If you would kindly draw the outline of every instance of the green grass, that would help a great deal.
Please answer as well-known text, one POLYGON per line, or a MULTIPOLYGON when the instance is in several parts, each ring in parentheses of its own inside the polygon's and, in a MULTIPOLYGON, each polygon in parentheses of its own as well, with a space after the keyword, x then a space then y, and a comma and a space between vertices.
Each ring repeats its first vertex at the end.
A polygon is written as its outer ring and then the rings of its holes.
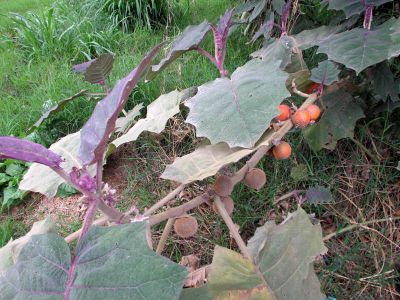
POLYGON ((13 1, 7 0, 0 0, 0 27, 8 27, 11 23, 7 13, 13 12, 14 13, 24 13, 30 11, 37 11, 43 9, 43 7, 51 4, 54 0, 11 0, 13 1))

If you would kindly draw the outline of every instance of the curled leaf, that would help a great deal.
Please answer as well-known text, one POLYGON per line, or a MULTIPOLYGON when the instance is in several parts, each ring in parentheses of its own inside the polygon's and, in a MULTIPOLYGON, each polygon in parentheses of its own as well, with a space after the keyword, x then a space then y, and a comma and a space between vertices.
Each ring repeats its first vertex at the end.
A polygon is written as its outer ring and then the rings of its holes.
POLYGON ((106 78, 111 71, 113 66, 113 55, 107 53, 101 55, 97 58, 84 63, 73 66, 73 70, 78 73, 80 73, 84 75, 85 80, 93 84, 97 84, 98 83, 102 84, 105 82, 106 78))

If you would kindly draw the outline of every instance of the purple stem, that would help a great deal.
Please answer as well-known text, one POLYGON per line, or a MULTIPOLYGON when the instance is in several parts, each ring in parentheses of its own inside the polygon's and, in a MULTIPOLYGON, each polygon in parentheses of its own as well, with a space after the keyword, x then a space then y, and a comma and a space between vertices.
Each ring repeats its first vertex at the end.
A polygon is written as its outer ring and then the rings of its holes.
POLYGON ((290 9, 292 2, 292 0, 288 0, 283 9, 282 14, 282 34, 280 35, 287 35, 287 22, 289 15, 290 9))
POLYGON ((82 230, 79 237, 78 242, 79 243, 86 234, 90 228, 94 220, 96 213, 98 201, 98 199, 94 198, 90 199, 88 199, 89 203, 85 216, 82 228, 82 230))
POLYGON ((373 6, 368 6, 365 11, 364 21, 363 26, 364 28, 370 30, 373 17, 373 6))
POLYGON ((219 66, 216 59, 207 51, 206 50, 199 47, 195 48, 195 50, 199 52, 202 55, 206 57, 219 69, 219 66))

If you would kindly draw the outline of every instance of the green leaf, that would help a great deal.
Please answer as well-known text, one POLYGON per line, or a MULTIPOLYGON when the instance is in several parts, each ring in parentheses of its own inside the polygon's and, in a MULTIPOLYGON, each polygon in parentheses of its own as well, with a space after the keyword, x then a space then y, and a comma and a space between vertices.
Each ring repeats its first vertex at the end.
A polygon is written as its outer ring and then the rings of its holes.
POLYGON ((249 18, 249 22, 251 22, 257 18, 263 11, 265 6, 266 6, 266 0, 259 0, 252 11, 252 12, 249 18))
POLYGON ((56 233, 56 225, 54 221, 51 217, 48 217, 42 221, 38 221, 34 223, 30 231, 26 235, 14 240, 9 241, 4 247, 0 248, 0 273, 1 275, 4 271, 15 263, 22 249, 30 240, 32 236, 42 234, 49 233, 51 232, 56 233))
POLYGON ((164 129, 169 118, 170 118, 179 112, 179 107, 181 100, 183 96, 183 93, 176 90, 166 94, 162 95, 153 102, 147 107, 147 114, 146 118, 140 120, 125 134, 119 137, 111 143, 117 147, 127 142, 135 141, 143 131, 147 131, 157 133, 161 133, 164 129))
POLYGON ((147 80, 151 80, 159 73, 163 70, 175 60, 182 55, 188 51, 192 50, 198 47, 201 43, 206 35, 211 29, 210 25, 207 21, 203 21, 201 24, 189 26, 184 30, 182 34, 177 37, 171 47, 166 56, 161 60, 159 64, 152 66, 149 71, 146 78, 147 80))
POLYGON ((143 104, 141 103, 137 105, 134 108, 128 112, 126 116, 118 118, 116 121, 115 132, 119 133, 123 133, 128 129, 129 129, 131 125, 134 121, 136 117, 140 115, 140 111, 143 107, 143 104))
POLYGON ((359 14, 365 10, 368 6, 378 6, 388 2, 391 2, 393 0, 329 0, 329 9, 342 10, 345 12, 347 18, 348 18, 353 15, 358 14, 359 14))
POLYGON ((303 50, 305 50, 314 46, 318 45, 324 41, 328 39, 339 31, 340 31, 340 27, 336 26, 332 27, 324 26, 308 30, 305 30, 293 36, 296 42, 297 47, 303 50))
POLYGON ((395 57, 400 55, 400 18, 398 18, 393 24, 390 28, 392 44, 389 50, 389 58, 391 57, 395 57))
POLYGON ((5 183, 9 182, 11 179, 11 177, 4 173, 0 173, 0 186, 4 184, 5 183))
POLYGON ((119 226, 103 227, 92 227, 77 247, 75 256, 71 257, 70 250, 63 238, 54 234, 48 234, 33 236, 30 241, 22 250, 15 265, 8 269, 0 279, 0 287, 3 299, 167 299, 178 299, 187 273, 185 268, 172 262, 166 258, 158 255, 149 248, 145 236, 145 222, 138 222, 119 226))
POLYGON ((294 180, 296 182, 302 181, 308 179, 308 169, 306 165, 304 164, 300 164, 293 167, 292 167, 290 175, 294 180))
POLYGON ((362 28, 357 28, 333 35, 328 39, 321 42, 319 46, 318 53, 325 53, 329 59, 343 64, 348 68, 354 69, 358 75, 365 68, 385 60, 388 58, 388 50, 392 43, 388 28, 382 27, 375 30, 370 30, 362 28))
POLYGON ((253 146, 269 126, 270 121, 278 114, 278 106, 284 98, 290 95, 285 86, 287 74, 279 69, 280 61, 265 61, 254 59, 233 72, 231 79, 225 78, 220 78, 199 87, 196 95, 187 101, 186 105, 191 109, 186 121, 197 128, 197 137, 207 137, 214 144, 225 141, 230 147, 240 147, 249 148, 253 146))
POLYGON ((315 151, 318 151, 324 148, 332 150, 334 149, 338 140, 349 137, 352 138, 354 135, 354 128, 357 120, 364 117, 364 113, 360 107, 355 101, 351 95, 342 90, 338 90, 322 97, 322 102, 325 106, 324 110, 325 110, 321 118, 318 122, 303 129, 303 134, 310 147, 315 151))
POLYGON ((285 3, 285 1, 283 0, 272 0, 273 9, 280 15, 282 15, 283 10, 285 3))
MULTIPOLYGON (((57 193, 58 187, 65 182, 60 176, 47 166, 46 166, 35 163, 31 165, 28 171, 24 176, 20 184, 19 188, 24 191, 31 191, 40 193, 50 198, 54 197, 57 193)), ((73 166, 82 167, 79 162, 78 157, 80 142, 80 132, 74 133, 64 137, 57 142, 50 146, 49 150, 50 150, 64 158, 66 160, 61 165, 63 169, 69 172, 73 166)), ((95 167, 91 166, 87 169, 91 175, 95 175, 95 167)))
POLYGON ((25 170, 25 168, 19 164, 15 163, 11 163, 13 164, 8 164, 5 171, 6 174, 12 177, 17 177, 21 175, 22 175, 25 170))
POLYGON ((307 202, 313 204, 323 204, 328 203, 333 201, 332 196, 330 190, 322 186, 317 185, 317 186, 309 188, 306 192, 306 194, 307 202))
POLYGON ((389 96, 392 101, 400 101, 398 94, 399 94, 399 88, 398 83, 396 83, 392 72, 389 67, 387 61, 380 63, 375 66, 371 69, 372 74, 371 75, 372 82, 375 92, 382 97, 382 99, 385 103, 389 96))
POLYGON ((39 127, 46 120, 57 113, 63 110, 67 104, 75 99, 86 95, 87 90, 83 90, 78 93, 68 98, 62 100, 52 107, 46 112, 29 128, 28 133, 30 133, 35 129, 39 127))
POLYGON ((338 76, 340 72, 337 67, 334 63, 328 60, 319 63, 317 67, 311 70, 311 75, 310 80, 314 82, 323 84, 324 85, 329 85, 336 81, 338 81, 338 76))
POLYGON ((187 288, 183 289, 179 298, 181 300, 213 300, 212 294, 211 293, 207 284, 197 288, 187 288))
POLYGON ((23 198, 24 194, 21 190, 19 190, 17 186, 11 185, 11 181, 7 187, 3 189, 3 199, 2 206, 5 207, 10 207, 10 206, 18 203, 23 198))
POLYGON ((72 186, 66 183, 63 183, 58 187, 57 196, 62 198, 66 198, 72 195, 79 193, 79 191, 77 190, 72 186))

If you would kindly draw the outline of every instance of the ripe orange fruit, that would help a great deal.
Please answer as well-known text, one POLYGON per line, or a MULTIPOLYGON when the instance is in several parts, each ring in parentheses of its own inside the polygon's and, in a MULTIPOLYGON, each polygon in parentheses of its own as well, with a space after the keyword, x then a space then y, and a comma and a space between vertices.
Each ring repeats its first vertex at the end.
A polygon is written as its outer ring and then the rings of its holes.
POLYGON ((317 83, 314 83, 310 84, 307 88, 306 92, 308 93, 306 94, 311 94, 317 92, 319 90, 320 86, 321 85, 317 83))
POLYGON ((304 109, 308 111, 309 115, 310 113, 311 120, 315 120, 314 121, 318 119, 321 113, 321 112, 320 108, 316 105, 314 104, 310 104, 304 109))
POLYGON ((277 117, 275 118, 279 121, 285 121, 289 119, 290 115, 290 107, 287 105, 286 105, 282 104, 284 105, 279 105, 278 108, 280 112, 280 115, 277 117))
POLYGON ((285 142, 281 142, 281 143, 274 147, 273 150, 273 154, 276 159, 280 160, 289 158, 291 154, 291 147, 289 143, 285 142))
POLYGON ((292 120, 293 122, 297 127, 304 128, 310 123, 311 119, 310 113, 307 110, 303 109, 299 109, 301 110, 297 110, 295 114, 292 116, 292 120))

